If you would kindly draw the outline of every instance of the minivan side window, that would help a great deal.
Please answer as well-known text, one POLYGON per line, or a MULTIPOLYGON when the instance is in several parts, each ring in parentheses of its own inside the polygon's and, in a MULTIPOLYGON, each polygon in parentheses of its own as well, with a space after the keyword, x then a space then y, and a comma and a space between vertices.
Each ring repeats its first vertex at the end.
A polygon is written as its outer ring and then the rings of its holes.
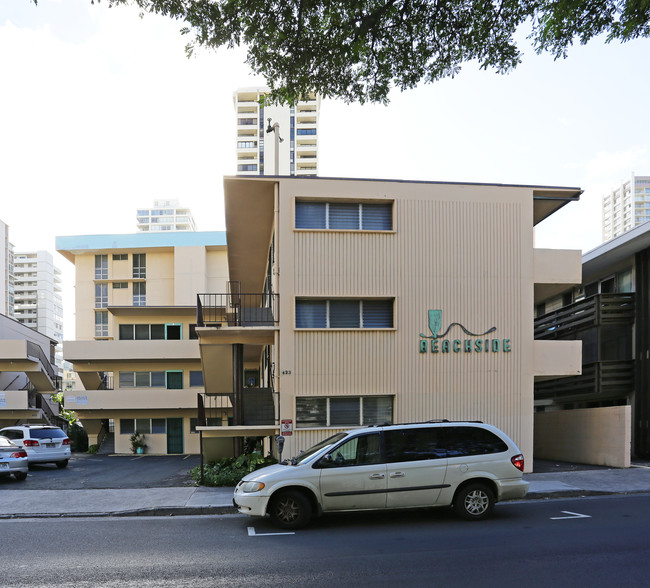
POLYGON ((490 431, 479 427, 463 426, 456 427, 444 427, 447 443, 448 457, 470 456, 479 455, 500 453, 507 450, 507 445, 497 436, 490 431))
POLYGON ((375 464, 381 463, 379 432, 371 434, 363 435, 353 438, 336 448, 331 454, 332 461, 325 464, 325 467, 339 467, 375 464))
POLYGON ((429 427, 427 428, 414 428, 384 431, 386 458, 387 463, 404 462, 437 459, 446 457, 446 452, 441 433, 439 428, 429 427))

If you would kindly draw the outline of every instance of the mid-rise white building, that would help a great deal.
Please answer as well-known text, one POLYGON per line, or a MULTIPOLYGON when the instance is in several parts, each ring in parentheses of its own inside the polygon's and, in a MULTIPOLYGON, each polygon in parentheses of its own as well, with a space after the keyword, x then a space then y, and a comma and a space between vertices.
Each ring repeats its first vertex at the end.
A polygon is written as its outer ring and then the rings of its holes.
POLYGON ((14 256, 14 277, 15 293, 14 318, 19 322, 62 344, 63 338, 62 281, 60 269, 54 265, 53 257, 49 252, 41 250, 30 252, 16 252, 14 256))
POLYGON ((602 230, 603 242, 608 241, 628 231, 650 219, 650 176, 636 176, 632 174, 630 179, 624 181, 610 193, 603 197, 602 208, 602 230))
POLYGON ((14 294, 13 257, 14 259, 13 246, 9 240, 9 226, 0 220, 0 313, 10 317, 14 315, 14 294))
POLYGON ((190 209, 186 207, 182 207, 177 199, 155 199, 153 207, 147 208, 138 208, 137 213, 137 231, 196 231, 196 225, 190 209))
POLYGON ((233 97, 236 114, 237 131, 236 142, 237 164, 237 175, 318 176, 318 124, 320 105, 320 96, 311 94, 294 106, 273 104, 260 105, 260 100, 269 90, 264 87, 249 87, 236 90, 233 97), (276 155, 276 143, 278 148, 276 155))

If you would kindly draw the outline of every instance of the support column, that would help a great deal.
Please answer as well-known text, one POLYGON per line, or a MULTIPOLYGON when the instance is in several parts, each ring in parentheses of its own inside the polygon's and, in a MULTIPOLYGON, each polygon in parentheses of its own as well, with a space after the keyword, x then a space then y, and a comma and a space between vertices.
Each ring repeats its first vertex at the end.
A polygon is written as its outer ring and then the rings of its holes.
MULTIPOLYGON (((232 348, 233 358, 233 425, 244 425, 243 388, 243 344, 233 344, 232 348)), ((237 458, 243 451, 243 437, 235 437, 234 446, 234 453, 237 458)))

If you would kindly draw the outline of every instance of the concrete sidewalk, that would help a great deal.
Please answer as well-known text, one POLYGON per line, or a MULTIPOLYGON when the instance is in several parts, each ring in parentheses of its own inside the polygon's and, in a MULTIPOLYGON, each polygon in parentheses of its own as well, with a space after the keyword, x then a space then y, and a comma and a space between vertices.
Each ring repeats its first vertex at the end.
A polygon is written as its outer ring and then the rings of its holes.
MULTIPOLYGON (((32 490, 22 484, 0 490, 0 519, 45 517, 152 516, 217 514, 236 513, 232 503, 233 488, 183 487, 138 489, 32 490)), ((636 466, 628 469, 601 469, 524 474, 524 479, 530 483, 527 499, 560 498, 593 495, 642 493, 650 493, 650 466, 636 466)))

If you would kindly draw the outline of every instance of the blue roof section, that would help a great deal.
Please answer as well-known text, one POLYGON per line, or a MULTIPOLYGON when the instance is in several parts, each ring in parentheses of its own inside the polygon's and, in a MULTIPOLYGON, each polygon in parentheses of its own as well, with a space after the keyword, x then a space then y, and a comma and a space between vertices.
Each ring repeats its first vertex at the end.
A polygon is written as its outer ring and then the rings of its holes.
POLYGON ((73 236, 57 236, 55 242, 57 251, 71 251, 125 249, 137 249, 157 247, 204 246, 226 246, 226 231, 195 232, 187 231, 170 232, 166 231, 154 232, 144 232, 128 234, 89 235, 73 236))

